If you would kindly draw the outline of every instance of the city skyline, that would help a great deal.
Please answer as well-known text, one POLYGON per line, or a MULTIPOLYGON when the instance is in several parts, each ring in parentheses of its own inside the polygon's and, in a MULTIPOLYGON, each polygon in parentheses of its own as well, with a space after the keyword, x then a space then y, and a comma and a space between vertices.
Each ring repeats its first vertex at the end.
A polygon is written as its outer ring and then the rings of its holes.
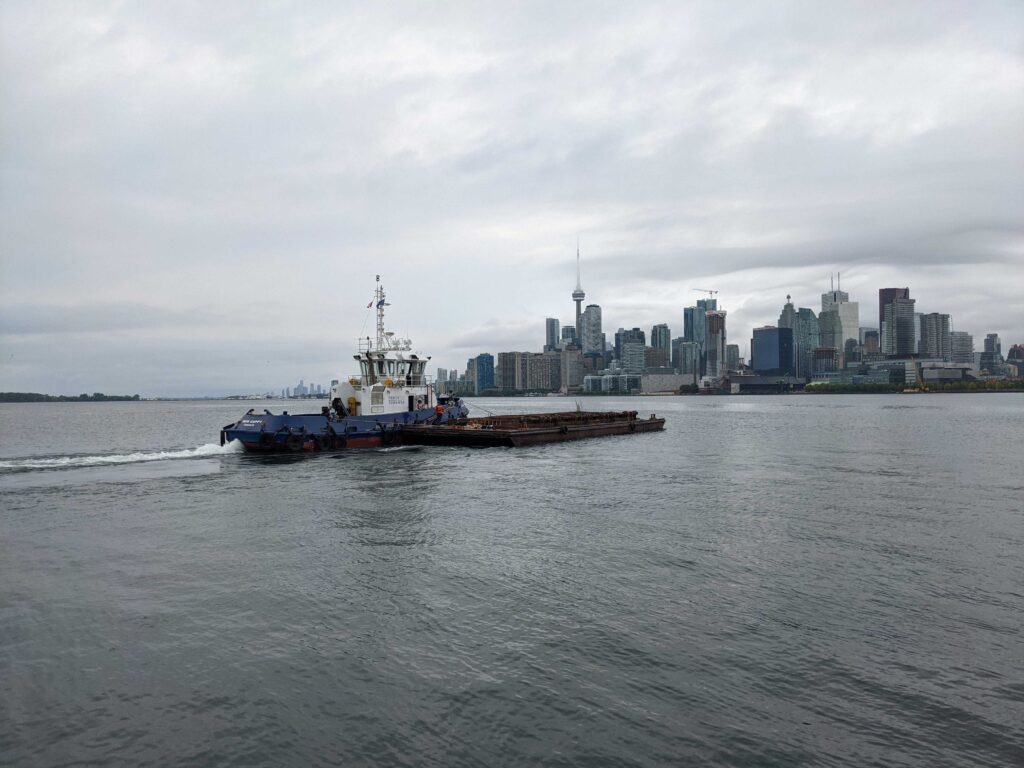
POLYGON ((0 71, 4 75, 0 281, 0 390, 74 393, 122 389, 159 397, 276 390, 301 374, 322 382, 350 374, 376 273, 388 286, 389 325, 441 367, 460 370, 481 350, 538 349, 537 317, 570 324, 577 241, 582 254, 582 301, 600 306, 604 331, 666 323, 678 337, 681 309, 712 288, 728 312, 729 338, 749 355, 749 329, 776 321, 785 296, 814 309, 833 272, 864 313, 878 287, 911 285, 919 311, 947 313, 977 340, 994 331, 1008 343, 1023 340, 1021 202, 1024 197, 1024 5, 903 2, 868 12, 858 3, 684 4, 517 6, 496 10, 455 4, 372 6, 360 11, 280 3, 253 14, 244 6, 179 7, 90 3, 62 6, 14 1, 0 5, 0 71))

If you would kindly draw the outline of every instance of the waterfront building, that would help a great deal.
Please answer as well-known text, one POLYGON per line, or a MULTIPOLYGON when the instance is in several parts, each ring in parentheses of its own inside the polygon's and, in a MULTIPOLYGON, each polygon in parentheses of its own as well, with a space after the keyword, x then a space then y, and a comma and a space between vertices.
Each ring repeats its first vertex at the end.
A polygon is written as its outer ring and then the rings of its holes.
POLYGON ((949 361, 951 357, 951 326, 949 314, 929 313, 921 315, 921 339, 918 350, 922 357, 949 361))
POLYGON ((973 337, 969 332, 955 331, 950 331, 950 361, 956 363, 963 363, 972 364, 975 362, 973 337))
POLYGON ((555 318, 545 318, 545 344, 543 348, 545 352, 553 351, 559 348, 560 336, 560 327, 559 320, 555 318))
POLYGON ((793 367, 793 328, 766 326, 754 329, 751 344, 751 367, 755 374, 774 376, 794 376, 793 367))
POLYGON ((668 369, 661 370, 654 369, 645 372, 641 377, 641 391, 645 393, 678 393, 682 387, 687 387, 693 384, 692 377, 675 373, 668 369))
POLYGON ((721 378, 728 372, 725 367, 726 327, 726 311, 708 310, 705 317, 706 331, 706 336, 704 352, 704 375, 711 378, 721 378))
POLYGON ((483 353, 472 359, 473 381, 473 392, 476 396, 488 390, 493 390, 495 387, 495 370, 494 357, 489 353, 483 353))

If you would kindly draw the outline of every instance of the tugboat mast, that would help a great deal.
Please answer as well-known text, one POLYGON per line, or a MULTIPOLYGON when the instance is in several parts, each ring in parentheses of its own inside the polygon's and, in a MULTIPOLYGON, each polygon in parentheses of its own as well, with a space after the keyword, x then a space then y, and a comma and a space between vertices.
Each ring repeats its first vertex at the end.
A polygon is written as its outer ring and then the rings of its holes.
POLYGON ((376 281, 375 299, 377 315, 377 332, 376 347, 378 351, 384 351, 389 347, 384 343, 388 340, 384 327, 384 308, 386 305, 384 289, 380 282, 380 275, 376 274, 376 281))

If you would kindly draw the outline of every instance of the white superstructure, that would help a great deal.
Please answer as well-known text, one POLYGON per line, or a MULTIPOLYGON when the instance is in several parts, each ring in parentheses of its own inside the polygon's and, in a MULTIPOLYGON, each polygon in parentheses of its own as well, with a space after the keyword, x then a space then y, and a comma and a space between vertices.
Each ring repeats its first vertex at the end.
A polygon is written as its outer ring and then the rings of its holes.
POLYGON ((377 333, 375 341, 368 337, 359 340, 359 354, 354 355, 360 371, 343 379, 331 389, 332 407, 340 401, 347 414, 355 416, 374 416, 384 414, 410 412, 434 408, 436 404, 434 389, 426 375, 426 366, 431 357, 413 352, 410 340, 398 338, 384 327, 384 310, 388 305, 378 274, 373 304, 377 315, 377 333))

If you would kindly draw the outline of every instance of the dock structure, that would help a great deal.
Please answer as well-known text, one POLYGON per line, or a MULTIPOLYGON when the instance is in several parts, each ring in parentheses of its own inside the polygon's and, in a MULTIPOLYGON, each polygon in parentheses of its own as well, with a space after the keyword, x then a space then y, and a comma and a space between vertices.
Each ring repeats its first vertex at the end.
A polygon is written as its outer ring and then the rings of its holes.
POLYGON ((652 414, 647 418, 638 418, 636 411, 606 412, 575 411, 558 413, 503 415, 461 419, 438 425, 427 424, 407 425, 401 430, 401 443, 409 445, 437 445, 483 447, 516 447, 597 437, 659 431, 664 429, 665 419, 652 414))

